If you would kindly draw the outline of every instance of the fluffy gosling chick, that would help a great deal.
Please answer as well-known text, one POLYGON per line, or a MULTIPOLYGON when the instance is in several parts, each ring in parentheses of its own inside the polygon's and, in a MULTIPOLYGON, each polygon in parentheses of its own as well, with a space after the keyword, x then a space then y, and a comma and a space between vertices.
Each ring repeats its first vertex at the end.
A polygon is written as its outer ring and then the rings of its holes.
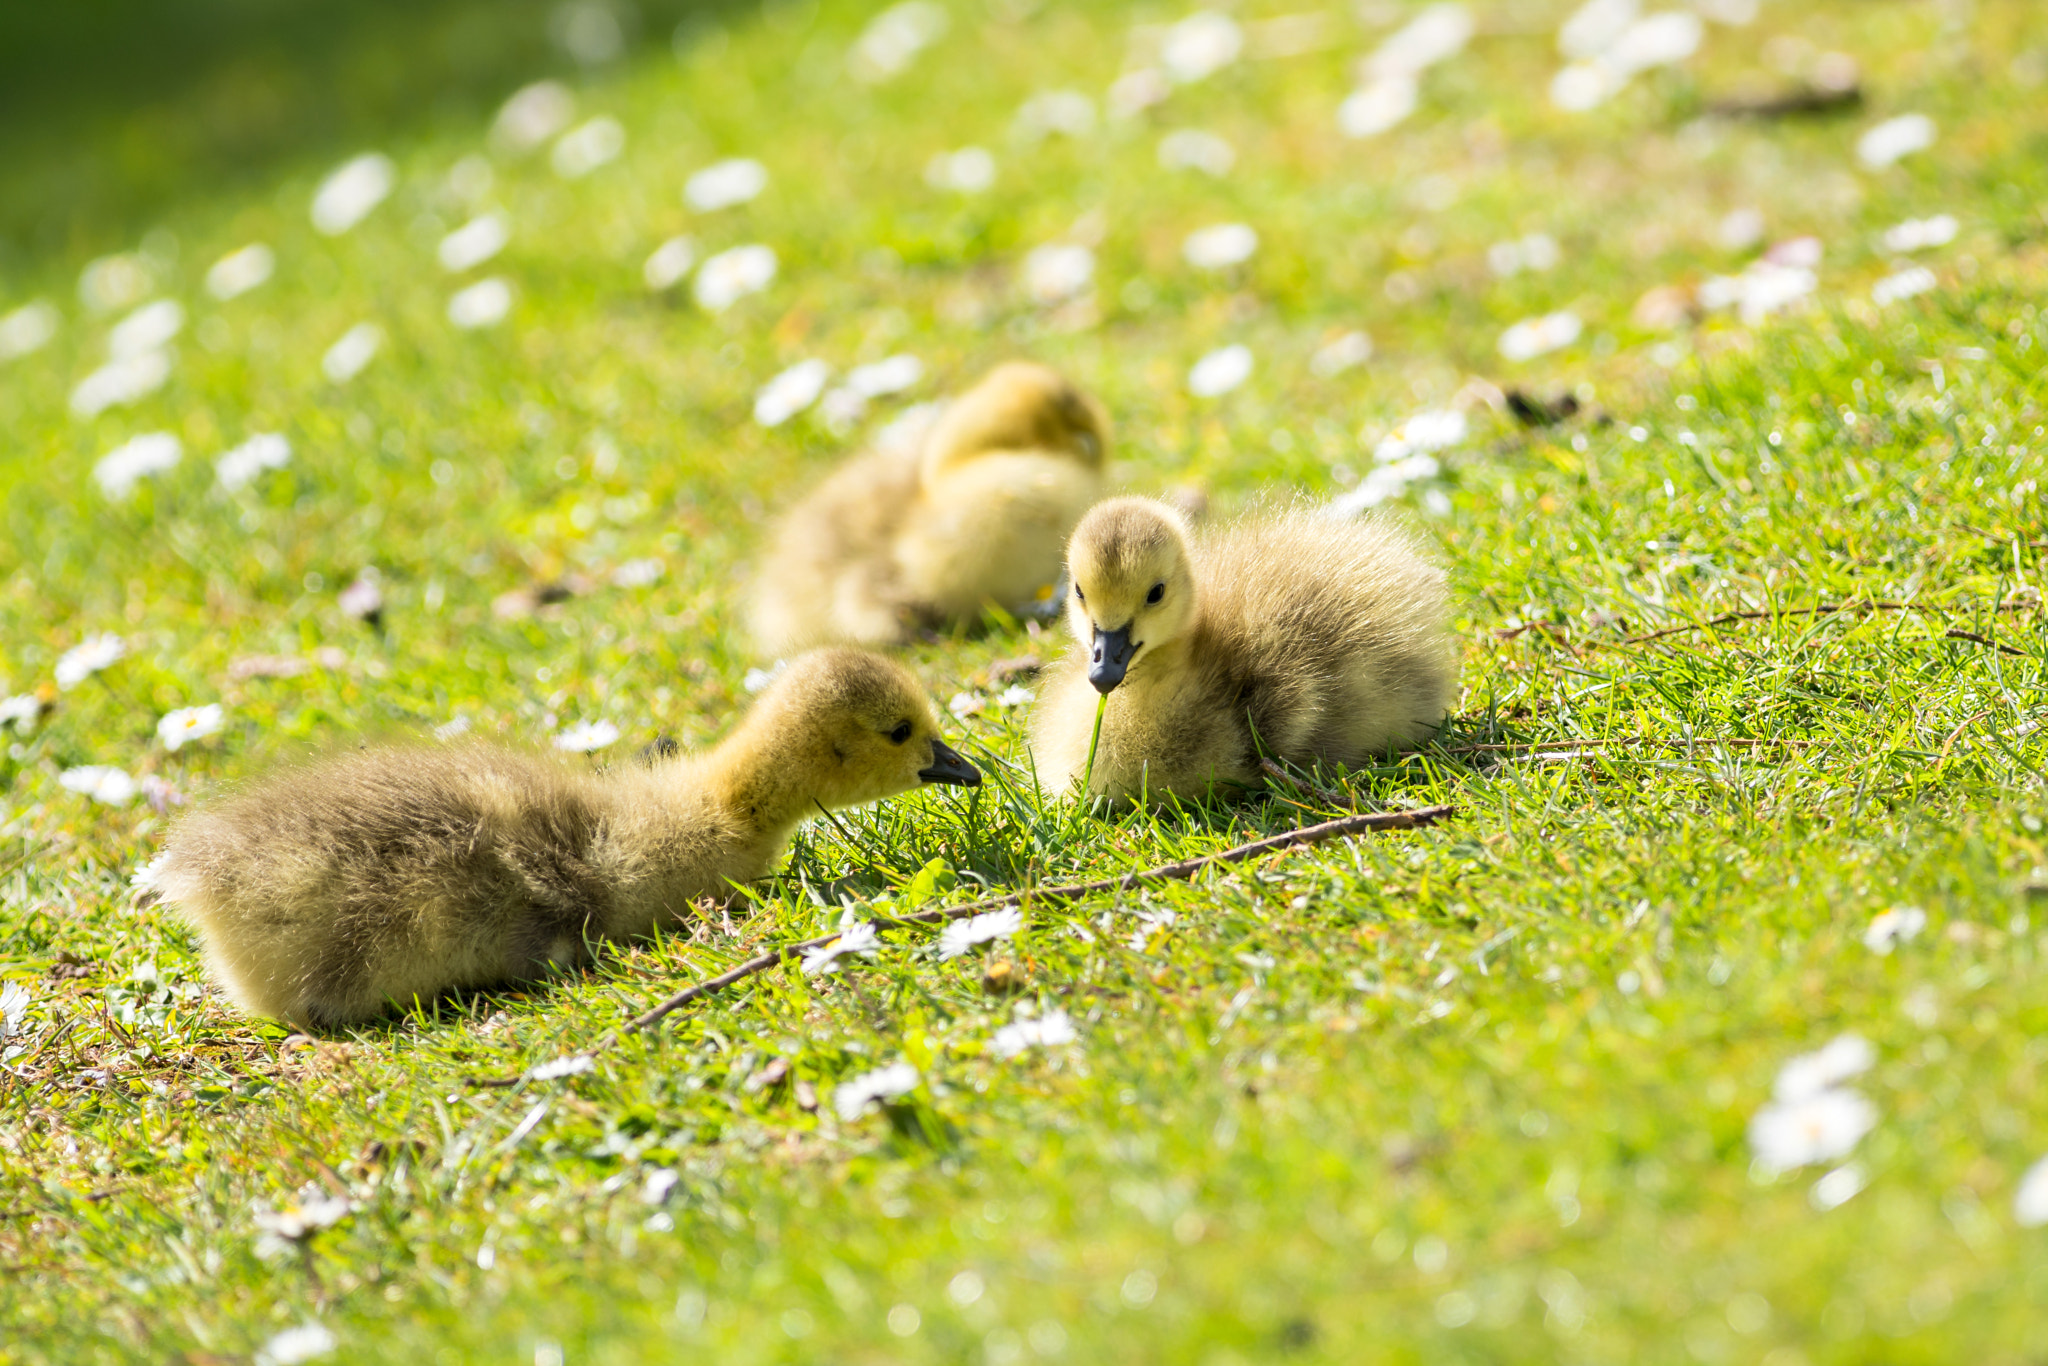
POLYGON ((449 990, 499 985, 586 961, 591 941, 630 938, 689 918, 698 899, 731 897, 735 885, 764 876, 801 819, 825 809, 873 802, 927 783, 978 785, 979 772, 940 740, 937 712, 910 672, 892 661, 856 650, 828 650, 795 660, 723 743, 701 755, 673 754, 598 774, 550 757, 477 743, 448 748, 376 747, 283 771, 181 819, 150 879, 199 928, 211 970, 240 1008, 305 1026, 343 1026, 449 990))
POLYGON ((1033 722, 1033 749, 1042 779, 1065 789, 1082 780, 1100 693, 1108 696, 1089 792, 1117 802, 1199 796, 1215 788, 1257 783, 1260 754, 1290 761, 1355 764, 1386 749, 1418 743, 1438 727, 1454 698, 1458 652, 1447 630, 1446 578, 1387 520, 1342 523, 1306 509, 1267 512, 1196 537, 1178 513, 1156 500, 1120 497, 1093 508, 1076 529, 1068 550, 1070 627, 1077 642, 1046 688, 1033 722))
POLYGON ((827 643, 899 644, 920 628, 971 622, 991 603, 1014 609, 1030 603, 1057 580, 1065 538, 1101 493, 1108 441, 1106 417, 1098 403, 1051 369, 1034 363, 1012 362, 997 367, 945 409, 919 444, 869 453, 845 465, 783 518, 758 568, 750 621, 758 647, 769 656, 827 643))

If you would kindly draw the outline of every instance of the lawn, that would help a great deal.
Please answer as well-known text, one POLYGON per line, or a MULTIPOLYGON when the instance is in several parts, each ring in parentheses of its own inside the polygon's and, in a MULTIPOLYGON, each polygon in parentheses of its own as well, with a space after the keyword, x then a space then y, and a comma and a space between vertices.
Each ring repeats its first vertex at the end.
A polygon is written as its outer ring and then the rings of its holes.
POLYGON ((78 34, 51 36, 49 121, 9 119, 0 202, 0 982, 0 1361, 772 1362, 2025 1362, 2047 1351, 2048 1010, 2048 643, 2043 627, 2048 231, 2048 17, 2027 0, 1697 0, 1696 21, 1503 0, 1448 10, 1331 0, 1245 0, 1222 15, 1112 0, 650 5, 342 6, 328 36, 219 0, 193 38, 137 21, 99 72, 78 34), (760 683, 741 628, 747 566, 771 515, 843 455, 1011 355, 1059 366, 1107 404, 1122 487, 1205 493, 1214 519, 1276 495, 1392 506, 1451 566, 1465 678, 1454 721, 1428 750, 1232 805, 1105 817, 1033 782, 1012 661, 1063 649, 1056 626, 1005 620, 907 652, 989 780, 811 824, 749 909, 525 990, 444 1000, 377 1027, 314 1039, 238 1015, 207 985, 191 931, 130 886, 181 805, 309 750, 456 729, 532 744, 618 732, 588 763, 720 737, 760 683), (923 930, 820 974, 779 966, 575 1062, 634 1014, 756 953, 868 916, 1140 870, 1328 819, 1361 806, 1455 805, 1455 817, 1027 911, 1021 931, 948 958, 923 930), (832 369, 815 403, 760 402, 771 380, 812 359, 832 369))

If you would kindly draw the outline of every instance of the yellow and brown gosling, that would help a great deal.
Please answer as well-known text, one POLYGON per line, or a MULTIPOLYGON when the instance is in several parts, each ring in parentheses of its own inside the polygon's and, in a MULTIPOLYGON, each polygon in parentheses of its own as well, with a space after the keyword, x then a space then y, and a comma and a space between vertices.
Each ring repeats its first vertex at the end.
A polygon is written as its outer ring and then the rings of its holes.
POLYGON ((359 1022, 450 990, 493 987, 585 962, 596 941, 629 939, 691 918, 701 898, 725 899, 768 872, 800 821, 822 810, 873 802, 927 783, 978 785, 979 772, 941 740, 938 716, 923 688, 901 664, 861 651, 836 648, 793 660, 726 740, 711 750, 603 772, 579 769, 563 758, 483 744, 376 747, 287 769, 188 814, 174 826, 149 881, 199 929, 211 971, 241 1009, 307 1026, 330 1027, 359 1022))
POLYGON ((831 642, 880 646, 905 642, 919 629, 972 623, 992 604, 1013 612, 1047 597, 1058 577, 1066 538, 1083 513, 1102 494, 1109 426, 1101 405, 1054 371, 1036 363, 1010 362, 997 367, 944 410, 920 442, 867 454, 844 465, 781 520, 756 570, 750 625, 758 648, 769 657, 831 642))
POLYGON ((1300 764, 1350 764, 1424 740, 1438 728, 1454 699, 1459 655, 1449 631, 1446 578, 1394 524, 1382 518, 1348 523, 1305 509, 1269 511, 1196 535, 1172 507, 1145 498, 1118 498, 1093 507, 1077 528, 1068 548, 1068 621, 1077 642, 1047 683, 1033 721, 1032 748, 1042 780, 1061 789, 1080 784, 1101 694, 1108 694, 1089 792, 1120 803, 1190 797, 1257 783, 1261 755, 1300 764))

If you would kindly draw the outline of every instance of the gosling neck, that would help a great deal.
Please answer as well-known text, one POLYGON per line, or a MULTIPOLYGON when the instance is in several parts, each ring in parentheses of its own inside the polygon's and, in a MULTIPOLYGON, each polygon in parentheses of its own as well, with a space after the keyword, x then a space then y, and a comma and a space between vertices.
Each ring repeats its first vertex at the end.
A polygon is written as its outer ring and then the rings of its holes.
POLYGON ((815 766, 800 741, 793 743, 787 727, 770 718, 754 714, 704 758, 707 786, 734 815, 777 844, 787 839, 802 820, 815 812, 818 804, 810 785, 801 777, 815 766))

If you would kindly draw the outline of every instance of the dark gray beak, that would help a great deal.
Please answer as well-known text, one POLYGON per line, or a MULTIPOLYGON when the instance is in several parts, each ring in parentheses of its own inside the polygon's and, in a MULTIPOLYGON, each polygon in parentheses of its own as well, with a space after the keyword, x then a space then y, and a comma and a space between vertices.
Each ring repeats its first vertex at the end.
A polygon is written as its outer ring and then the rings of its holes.
POLYGON ((941 741, 933 740, 933 764, 919 772, 919 777, 926 782, 970 787, 979 786, 982 780, 980 772, 961 755, 941 741))
POLYGON ((1100 693, 1107 694, 1122 682, 1137 647, 1130 639, 1129 626, 1113 631, 1094 629, 1088 680, 1100 693))

